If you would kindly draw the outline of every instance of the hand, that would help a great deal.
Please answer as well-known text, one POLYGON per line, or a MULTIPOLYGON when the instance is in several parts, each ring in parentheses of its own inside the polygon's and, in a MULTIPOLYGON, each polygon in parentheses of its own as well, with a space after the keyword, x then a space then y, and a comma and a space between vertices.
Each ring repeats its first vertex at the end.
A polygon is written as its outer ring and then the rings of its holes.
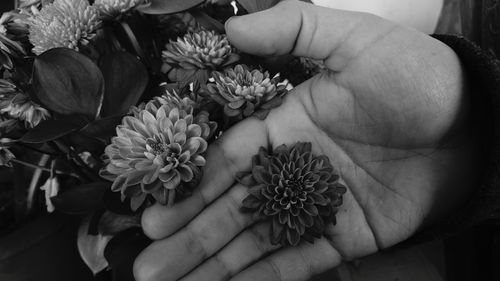
POLYGON ((465 119, 464 82, 459 60, 450 48, 429 36, 370 15, 322 8, 296 1, 284 1, 272 9, 230 20, 226 26, 229 39, 241 51, 263 56, 289 54, 323 60, 330 71, 320 74, 296 87, 281 106, 270 113, 266 120, 249 119, 239 123, 209 148, 204 177, 195 194, 171 208, 156 205, 145 211, 142 219, 145 232, 156 241, 136 259, 134 271, 138 281, 163 280, 306 280, 313 275, 338 265, 341 261, 361 257, 396 244, 408 238, 423 225, 441 218, 460 202, 467 189, 463 182, 466 173, 458 173, 462 157, 460 149, 452 149, 448 145, 464 126, 461 120, 465 119), (251 169, 251 158, 261 146, 291 144, 298 141, 312 142, 313 151, 329 157, 348 187, 335 226, 330 227, 326 236, 312 244, 304 243, 294 248, 280 248, 269 243, 269 223, 253 221, 251 215, 240 212, 241 201, 248 195, 246 187, 234 183, 235 173, 251 169))

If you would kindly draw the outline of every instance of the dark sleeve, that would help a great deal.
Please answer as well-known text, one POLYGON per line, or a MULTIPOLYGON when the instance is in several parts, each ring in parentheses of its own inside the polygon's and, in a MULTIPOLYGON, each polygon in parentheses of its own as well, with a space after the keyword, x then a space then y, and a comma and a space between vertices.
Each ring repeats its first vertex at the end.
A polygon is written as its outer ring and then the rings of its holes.
MULTIPOLYGON (((455 234, 479 224, 494 222, 500 222, 500 63, 493 55, 484 51, 472 42, 460 37, 445 35, 433 35, 433 37, 441 41, 453 49, 459 57, 464 68, 468 83, 470 106, 470 120, 476 142, 479 146, 482 157, 480 174, 473 192, 466 203, 444 220, 419 232, 413 237, 408 240, 409 244, 436 238, 443 238, 455 234)), ((471 162, 471 166, 479 164, 471 162)))

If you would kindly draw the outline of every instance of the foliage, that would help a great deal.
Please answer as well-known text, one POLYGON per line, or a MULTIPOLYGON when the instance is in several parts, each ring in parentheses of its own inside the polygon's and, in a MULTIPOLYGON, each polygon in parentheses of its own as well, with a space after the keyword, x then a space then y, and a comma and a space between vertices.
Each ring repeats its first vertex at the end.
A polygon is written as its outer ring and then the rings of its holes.
MULTIPOLYGON (((29 218, 47 214, 46 204, 55 207, 55 211, 86 218, 79 231, 78 246, 82 257, 95 274, 110 267, 113 280, 132 280, 131 270, 133 259, 150 241, 141 233, 139 217, 144 209, 154 203, 173 204, 190 195, 202 176, 207 146, 242 119, 252 116, 265 118, 269 110, 279 105, 289 89, 286 78, 305 77, 312 74, 294 73, 288 68, 290 57, 278 59, 260 58, 243 53, 231 46, 224 33, 224 22, 235 13, 229 1, 184 0, 111 0, 87 1, 54 0, 50 1, 29 1, 2 17, 0 28, 0 165, 14 167, 16 178, 24 178, 16 186, 15 196, 29 194, 26 198, 9 200, 23 203, 6 213, 17 213, 16 223, 21 224, 29 218), (52 182, 58 182, 58 188, 49 188, 52 182), (52 20, 68 19, 53 25, 52 20), (39 188, 45 182, 45 193, 39 188), (287 75, 278 75, 286 70, 287 75)), ((279 1, 238 0, 239 14, 259 11, 275 5, 279 1)), ((2 202, 10 201, 1 195, 2 202)))

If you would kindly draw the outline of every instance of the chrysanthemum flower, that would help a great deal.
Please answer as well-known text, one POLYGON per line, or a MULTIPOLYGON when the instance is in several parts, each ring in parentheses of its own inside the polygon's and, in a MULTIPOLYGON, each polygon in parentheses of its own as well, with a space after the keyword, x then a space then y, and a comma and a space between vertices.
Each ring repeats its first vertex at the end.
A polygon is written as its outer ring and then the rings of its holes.
POLYGON ((78 50, 80 45, 86 45, 95 36, 95 32, 100 24, 97 11, 94 7, 90 6, 87 0, 55 0, 53 3, 45 5, 40 11, 33 7, 34 13, 30 21, 30 33, 29 38, 34 47, 33 52, 38 55, 50 49, 60 47, 64 47, 78 50))
POLYGON ((31 99, 28 94, 21 91, 15 84, 8 80, 0 79, 0 113, 6 114, 12 118, 14 118, 24 122, 27 127, 36 127, 41 121, 50 117, 50 113, 45 109, 31 99))
POLYGON ((262 72, 256 69, 250 70, 246 65, 238 65, 233 68, 229 68, 222 72, 213 72, 211 82, 207 86, 211 97, 217 102, 224 107, 224 113, 228 116, 242 118, 247 117, 253 114, 262 119, 266 117, 270 109, 280 105, 284 96, 287 92, 287 83, 280 80, 279 73, 271 78, 268 72, 262 72))
POLYGON ((94 3, 94 7, 96 7, 101 18, 110 19, 114 18, 122 14, 127 12, 132 9, 141 4, 144 3, 144 0, 96 0, 94 3))
POLYGON ((253 158, 253 167, 251 172, 239 175, 238 179, 241 183, 250 187, 249 194, 243 202, 243 210, 253 212, 259 218, 268 218, 272 221, 271 234, 271 240, 273 244, 289 245, 296 246, 302 239, 313 243, 314 237, 319 238, 325 233, 325 228, 330 224, 336 224, 335 216, 338 208, 342 203, 342 195, 347 190, 339 181, 339 176, 335 174, 327 156, 314 156, 311 151, 311 143, 298 143, 290 147, 283 145, 271 151, 261 148, 258 155, 253 158))
POLYGON ((225 35, 218 34, 213 31, 200 30, 200 31, 187 33, 183 38, 178 38, 177 41, 172 41, 168 44, 162 54, 164 62, 171 65, 185 69, 214 69, 228 62, 232 55, 232 49, 225 35))
POLYGON ((148 194, 162 204, 170 204, 174 202, 176 191, 182 191, 188 185, 198 181, 201 175, 201 169, 205 164, 204 152, 207 148, 207 141, 215 129, 216 124, 208 120, 208 113, 203 111, 195 115, 193 107, 193 101, 188 98, 182 99, 175 94, 168 93, 132 110, 132 116, 124 117, 122 123, 116 128, 117 136, 112 138, 112 143, 104 149, 107 165, 101 172, 101 176, 113 181, 112 190, 121 192, 122 198, 131 197, 131 209, 136 209, 142 205, 148 194))

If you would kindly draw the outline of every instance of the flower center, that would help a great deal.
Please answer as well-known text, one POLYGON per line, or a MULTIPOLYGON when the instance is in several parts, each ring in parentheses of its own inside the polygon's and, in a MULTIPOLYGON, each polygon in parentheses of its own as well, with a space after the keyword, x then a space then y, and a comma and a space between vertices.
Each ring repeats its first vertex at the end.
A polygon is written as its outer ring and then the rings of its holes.
POLYGON ((169 145, 162 142, 151 139, 148 139, 146 142, 148 146, 150 146, 152 151, 155 155, 163 157, 164 160, 168 163, 178 163, 179 152, 178 154, 175 150, 176 149, 172 149, 169 145))
POLYGON ((279 202, 285 209, 289 209, 292 205, 298 205, 302 206, 302 202, 307 200, 308 193, 302 181, 288 180, 284 180, 276 189, 276 193, 275 200, 279 202))
POLYGON ((158 142, 154 140, 150 139, 149 138, 146 142, 148 146, 150 146, 154 154, 159 155, 164 154, 166 151, 168 155, 169 150, 168 146, 165 144, 161 142, 158 142))

